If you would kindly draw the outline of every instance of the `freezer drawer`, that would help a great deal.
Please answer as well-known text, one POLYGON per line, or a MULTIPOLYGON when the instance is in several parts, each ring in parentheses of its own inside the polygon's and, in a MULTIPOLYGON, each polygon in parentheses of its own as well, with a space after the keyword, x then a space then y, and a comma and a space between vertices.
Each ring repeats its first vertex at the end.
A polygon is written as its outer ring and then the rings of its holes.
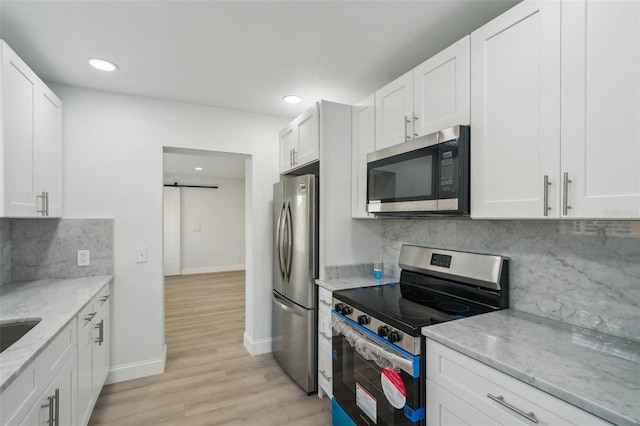
POLYGON ((273 316, 273 353, 275 358, 290 377, 308 393, 316 392, 317 388, 317 355, 316 351, 317 343, 316 311, 312 309, 306 309, 290 301, 274 291, 272 296, 273 316))

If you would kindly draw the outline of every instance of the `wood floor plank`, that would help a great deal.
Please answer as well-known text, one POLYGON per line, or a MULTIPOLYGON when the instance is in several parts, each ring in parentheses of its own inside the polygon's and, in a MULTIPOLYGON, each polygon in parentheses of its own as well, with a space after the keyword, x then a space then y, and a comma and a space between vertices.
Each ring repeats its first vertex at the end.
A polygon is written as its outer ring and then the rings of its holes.
POLYGON ((281 369, 271 354, 250 356, 243 345, 245 310, 245 276, 243 271, 169 277, 165 278, 165 341, 167 345, 167 361, 165 374, 104 386, 89 423, 92 426, 130 426, 161 425, 166 426, 253 425, 322 426, 331 424, 330 402, 328 398, 319 398, 315 395, 308 396, 281 369))

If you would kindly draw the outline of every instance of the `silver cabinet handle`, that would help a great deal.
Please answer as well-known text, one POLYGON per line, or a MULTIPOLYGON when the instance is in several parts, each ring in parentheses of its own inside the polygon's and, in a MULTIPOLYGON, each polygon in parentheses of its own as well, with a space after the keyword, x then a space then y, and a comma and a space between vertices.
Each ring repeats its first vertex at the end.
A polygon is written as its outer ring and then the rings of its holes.
POLYGON ((528 420, 538 425, 538 420, 533 412, 525 412, 510 404, 505 401, 502 395, 495 396, 489 393, 488 392, 487 397, 509 409, 524 417, 528 420))
POLYGON ((411 139, 411 138, 408 134, 408 125, 410 122, 407 115, 405 115, 404 118, 404 141, 407 141, 411 139))
POLYGON ((571 209, 571 206, 568 205, 568 189, 569 183, 573 182, 568 177, 568 172, 564 172, 563 175, 563 210, 562 214, 566 217, 568 213, 568 209, 571 209))
POLYGON ((416 131, 416 123, 418 119, 418 118, 414 111, 412 118, 412 128, 413 138, 418 137, 418 133, 416 131))
POLYGON ((328 335, 322 331, 318 333, 327 340, 331 341, 332 337, 328 335))
POLYGON ((49 196, 48 192, 45 192, 45 216, 49 216, 49 196))
POLYGON ((41 209, 36 211, 37 213, 41 213, 43 217, 47 215, 47 209, 46 204, 47 204, 46 200, 47 196, 47 193, 43 191, 41 194, 42 195, 37 195, 36 198, 40 198, 41 200, 41 209))
POLYGON ((293 164, 292 164, 293 166, 297 165, 297 152, 295 148, 292 150, 293 160, 293 164))
POLYGON ((89 313, 84 319, 86 321, 90 321, 96 316, 97 312, 91 312, 93 313, 89 313))
POLYGON ((320 373, 327 381, 331 382, 331 377, 327 375, 325 370, 321 370, 320 373))
POLYGON ((101 320, 94 328, 98 329, 99 333, 98 338, 95 339, 94 342, 99 344, 100 347, 104 341, 104 320, 101 320))
POLYGON ((549 187, 551 184, 551 182, 549 182, 549 177, 548 175, 544 175, 544 190, 543 211, 543 216, 547 217, 548 215, 549 210, 551 210, 551 207, 549 207, 549 199, 548 201, 549 193, 549 187))
POLYGON ((59 387, 54 391, 54 395, 47 397, 49 403, 41 405, 41 408, 48 408, 48 412, 49 417, 47 421, 48 426, 59 426, 59 387))
POLYGON ((100 299, 101 302, 103 303, 107 301, 109 299, 110 295, 106 295, 101 298, 100 299))
POLYGON ((330 307, 332 306, 331 302, 327 302, 326 300, 322 299, 320 299, 320 302, 324 305, 330 307))

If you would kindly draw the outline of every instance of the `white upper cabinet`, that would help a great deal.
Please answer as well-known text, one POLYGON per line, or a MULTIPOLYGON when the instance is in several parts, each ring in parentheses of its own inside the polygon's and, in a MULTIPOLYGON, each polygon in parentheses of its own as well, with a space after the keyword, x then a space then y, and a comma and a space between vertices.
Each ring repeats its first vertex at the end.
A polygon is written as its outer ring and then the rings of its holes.
POLYGON ((0 110, 3 127, 0 142, 0 159, 3 165, 3 171, 0 175, 0 216, 19 217, 52 216, 60 217, 62 213, 61 172, 61 125, 62 103, 5 42, 0 41, 2 64, 0 70, 0 83, 2 87, 0 99, 0 110))
POLYGON ((283 174, 318 160, 320 148, 319 113, 318 104, 316 103, 311 107, 295 119, 280 132, 280 173, 283 174))
POLYGON ((457 125, 470 125, 470 36, 466 37, 424 62, 413 70, 413 86, 414 90, 413 103, 412 131, 414 137, 426 135, 457 125))
POLYGON ((409 72, 380 89, 375 92, 375 150, 378 150, 401 143, 411 138, 409 126, 413 111, 413 71, 409 72))
POLYGON ((407 73, 375 92, 375 150, 388 147, 456 125, 468 125, 470 117, 469 92, 470 77, 469 62, 469 35, 450 46, 407 73))
POLYGON ((541 218, 547 215, 559 217, 560 85, 560 1, 526 1, 517 5, 471 34, 471 215, 475 218, 541 218), (548 212, 543 211, 545 194, 548 194, 548 212), (545 190, 545 175, 550 183, 545 190))
POLYGON ((374 139, 375 129, 374 95, 373 94, 352 106, 352 218, 373 218, 375 215, 367 213, 367 160, 366 158, 368 153, 375 151, 375 143, 374 139))
POLYGON ((472 172, 471 213, 473 218, 526 218, 625 219, 640 218, 640 6, 637 2, 576 0, 559 2, 524 1, 471 34, 472 103, 471 108, 472 172))
POLYGON ((581 1, 562 2, 562 80, 561 171, 571 182, 567 184, 567 218, 609 218, 613 219, 640 218, 640 3, 636 1, 581 1))

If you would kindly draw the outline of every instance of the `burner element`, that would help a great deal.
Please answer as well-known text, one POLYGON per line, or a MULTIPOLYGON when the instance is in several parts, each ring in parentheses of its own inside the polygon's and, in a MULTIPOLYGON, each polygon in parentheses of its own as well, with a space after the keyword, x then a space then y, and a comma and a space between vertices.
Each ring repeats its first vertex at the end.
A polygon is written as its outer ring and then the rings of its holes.
POLYGON ((443 302, 438 304, 438 307, 446 312, 449 312, 460 313, 469 311, 470 308, 466 305, 461 303, 451 302, 443 302))

